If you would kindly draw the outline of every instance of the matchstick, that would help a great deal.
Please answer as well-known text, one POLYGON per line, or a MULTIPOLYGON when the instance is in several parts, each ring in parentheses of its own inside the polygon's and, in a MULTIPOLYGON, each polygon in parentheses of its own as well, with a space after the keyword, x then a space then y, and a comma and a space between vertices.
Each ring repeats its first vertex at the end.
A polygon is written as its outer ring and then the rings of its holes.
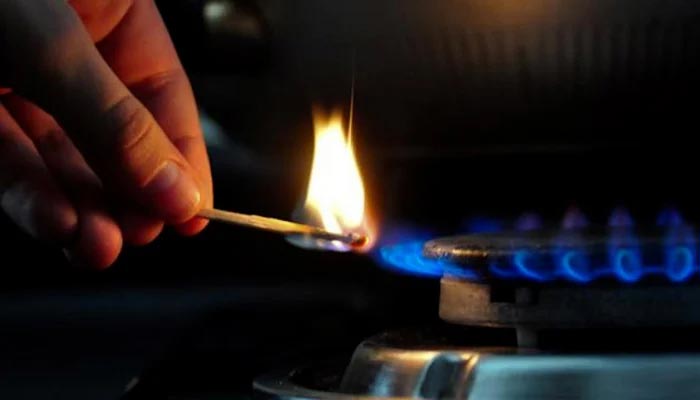
POLYGON ((353 247, 361 247, 367 243, 367 237, 356 233, 342 234, 333 233, 313 226, 272 218, 226 211, 215 209, 203 209, 197 214, 200 218, 248 227, 289 235, 307 235, 315 238, 332 241, 339 241, 353 247))

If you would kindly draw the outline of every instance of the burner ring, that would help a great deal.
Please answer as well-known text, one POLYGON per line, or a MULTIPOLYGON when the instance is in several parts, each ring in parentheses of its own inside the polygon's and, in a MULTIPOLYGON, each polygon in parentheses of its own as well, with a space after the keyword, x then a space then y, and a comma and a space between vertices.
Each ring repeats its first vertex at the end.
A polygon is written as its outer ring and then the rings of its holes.
POLYGON ((547 231, 480 234, 440 238, 426 242, 423 248, 424 257, 450 264, 451 268, 461 278, 474 276, 483 281, 501 280, 535 282, 568 282, 584 284, 594 281, 616 281, 620 283, 634 283, 644 280, 680 283, 700 274, 700 257, 698 253, 700 244, 689 226, 675 226, 663 230, 638 232, 630 228, 612 228, 605 230, 579 230, 547 231))

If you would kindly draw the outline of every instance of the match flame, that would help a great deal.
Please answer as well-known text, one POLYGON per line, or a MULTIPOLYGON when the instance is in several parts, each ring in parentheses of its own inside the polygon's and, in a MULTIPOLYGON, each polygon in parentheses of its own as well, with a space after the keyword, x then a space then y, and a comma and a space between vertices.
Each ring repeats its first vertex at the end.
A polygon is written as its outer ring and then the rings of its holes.
MULTIPOLYGON (((302 222, 311 223, 331 232, 343 234, 356 233, 367 236, 369 242, 359 250, 366 251, 370 249, 374 238, 371 232, 366 204, 365 189, 353 146, 351 133, 346 135, 341 113, 336 112, 324 117, 317 110, 314 114, 315 147, 311 173, 303 209, 299 216, 302 222)), ((313 244, 305 243, 303 247, 311 247, 343 251, 349 250, 349 247, 338 242, 322 243, 316 240, 313 244)))

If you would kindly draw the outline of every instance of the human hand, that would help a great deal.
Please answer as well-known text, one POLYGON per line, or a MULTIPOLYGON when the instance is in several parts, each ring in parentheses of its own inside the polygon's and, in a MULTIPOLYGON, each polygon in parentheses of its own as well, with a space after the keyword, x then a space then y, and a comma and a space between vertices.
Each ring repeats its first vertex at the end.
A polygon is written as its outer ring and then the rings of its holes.
POLYGON ((0 206, 25 231, 38 238, 59 244, 75 263, 100 268, 112 265, 121 250, 123 244, 145 245, 157 237, 165 224, 173 224, 183 235, 195 234, 204 228, 206 221, 194 216, 201 208, 211 206, 213 199, 209 162, 190 85, 153 0, 2 0, 0 6, 0 206))

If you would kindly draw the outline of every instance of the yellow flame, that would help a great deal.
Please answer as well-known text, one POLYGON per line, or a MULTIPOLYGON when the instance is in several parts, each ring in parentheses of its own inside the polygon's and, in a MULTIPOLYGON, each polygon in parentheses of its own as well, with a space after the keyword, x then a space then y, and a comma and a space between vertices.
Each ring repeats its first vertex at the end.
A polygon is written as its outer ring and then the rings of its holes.
POLYGON ((314 211, 319 217, 324 229, 334 233, 344 233, 355 232, 364 234, 369 236, 366 207, 365 190, 350 136, 345 134, 342 119, 339 113, 331 114, 327 119, 315 113, 314 118, 315 144, 313 161, 305 205, 304 209, 314 211))

